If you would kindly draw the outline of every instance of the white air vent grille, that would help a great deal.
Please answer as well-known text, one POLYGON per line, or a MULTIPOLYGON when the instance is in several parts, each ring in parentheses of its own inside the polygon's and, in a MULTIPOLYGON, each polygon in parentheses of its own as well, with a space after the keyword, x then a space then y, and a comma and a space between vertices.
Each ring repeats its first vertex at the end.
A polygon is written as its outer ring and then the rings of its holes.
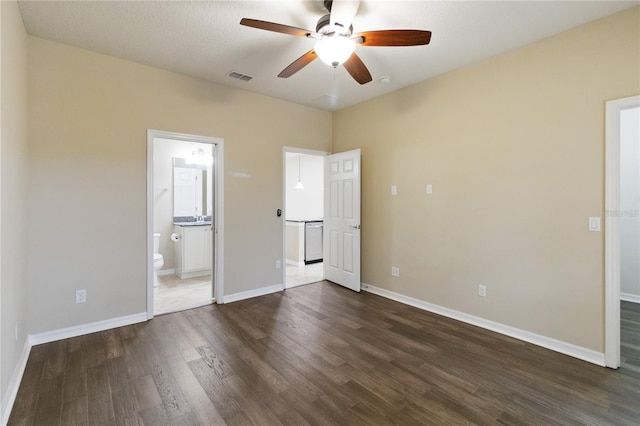
POLYGON ((253 77, 234 71, 232 71, 228 73, 227 76, 232 78, 237 79, 244 81, 249 81, 253 79, 253 77))

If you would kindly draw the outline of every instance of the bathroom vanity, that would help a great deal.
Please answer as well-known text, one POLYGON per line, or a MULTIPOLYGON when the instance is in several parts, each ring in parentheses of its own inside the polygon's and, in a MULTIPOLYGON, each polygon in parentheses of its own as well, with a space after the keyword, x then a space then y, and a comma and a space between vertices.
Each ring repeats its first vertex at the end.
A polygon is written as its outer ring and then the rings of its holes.
POLYGON ((175 256, 175 273, 182 279, 208 275, 212 273, 212 237, 211 222, 186 222, 182 223, 174 223, 174 233, 179 236, 174 252, 175 256))

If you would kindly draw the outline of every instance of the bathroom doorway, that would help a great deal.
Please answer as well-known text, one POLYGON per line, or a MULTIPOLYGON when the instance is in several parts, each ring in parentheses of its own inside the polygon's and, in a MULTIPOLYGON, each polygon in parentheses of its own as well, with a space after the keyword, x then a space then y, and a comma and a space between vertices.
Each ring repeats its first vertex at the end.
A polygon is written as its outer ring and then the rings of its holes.
POLYGON ((147 238, 148 244, 147 317, 189 309, 213 303, 222 296, 221 250, 222 246, 222 158, 223 150, 221 139, 148 130, 148 163, 147 238))
POLYGON ((324 157, 329 154, 325 152, 286 147, 283 150, 283 166, 284 228, 284 254, 285 264, 283 276, 284 288, 290 288, 323 280, 323 239, 324 173, 324 157))

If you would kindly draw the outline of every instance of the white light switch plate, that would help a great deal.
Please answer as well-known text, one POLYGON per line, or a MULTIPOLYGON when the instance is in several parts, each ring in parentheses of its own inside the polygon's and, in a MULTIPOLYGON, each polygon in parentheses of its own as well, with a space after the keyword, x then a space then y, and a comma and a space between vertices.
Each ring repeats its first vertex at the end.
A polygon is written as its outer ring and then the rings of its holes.
POLYGON ((433 188, 432 184, 427 184, 426 187, 426 194, 427 194, 431 195, 433 192, 433 188))
POLYGON ((600 223, 600 217, 589 217, 589 231, 592 232, 600 232, 601 228, 600 223))
POLYGON ((393 185, 392 184, 391 190, 391 194, 392 196, 396 196, 397 194, 397 186, 393 185))

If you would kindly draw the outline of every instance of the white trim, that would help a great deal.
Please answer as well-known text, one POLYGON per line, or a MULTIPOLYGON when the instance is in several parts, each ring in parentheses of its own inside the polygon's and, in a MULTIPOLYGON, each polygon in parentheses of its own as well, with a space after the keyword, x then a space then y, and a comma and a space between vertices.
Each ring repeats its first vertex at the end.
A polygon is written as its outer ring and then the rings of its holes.
POLYGON ((158 276, 175 275, 175 269, 173 268, 171 269, 166 269, 158 271, 157 274, 158 276))
POLYGON ((147 291, 147 319, 153 318, 153 302, 154 295, 153 284, 153 144, 155 138, 159 138, 211 144, 215 152, 214 173, 215 178, 214 201, 214 222, 214 265, 215 273, 212 278, 213 292, 212 297, 219 303, 223 303, 224 287, 224 155, 224 140, 219 138, 147 129, 147 281, 146 285, 147 291))
POLYGON ((153 147, 154 135, 152 131, 147 130, 147 175, 146 179, 147 187, 147 198, 146 203, 147 207, 146 218, 146 236, 147 242, 146 246, 147 260, 146 290, 147 298, 147 319, 153 319, 154 303, 154 291, 152 290, 154 286, 153 269, 153 232, 154 203, 153 184, 154 179, 153 170, 153 147))
POLYGON ((486 329, 524 341, 580 359, 601 366, 605 366, 604 354, 596 351, 533 333, 513 327, 457 311, 387 290, 363 283, 360 284, 362 290, 421 309, 427 311, 486 329))
POLYGON ((621 291, 620 296, 620 300, 635 303, 640 303, 640 295, 638 295, 627 293, 622 293, 621 291))
POLYGON ((224 303, 230 303, 251 298, 279 292, 283 290, 283 284, 278 284, 270 286, 247 291, 236 293, 229 295, 224 296, 224 303))
MULTIPOLYGON (((283 146, 282 155, 282 197, 283 203, 281 220, 282 222, 282 239, 283 243, 282 250, 282 255, 281 259, 285 259, 285 263, 289 263, 286 256, 286 153, 298 153, 308 155, 320 156, 325 157, 331 154, 330 152, 300 148, 285 146, 283 146)), ((287 289, 286 280, 286 268, 282 268, 282 286, 281 290, 287 289)))
POLYGON ((208 270, 204 270, 189 272, 184 272, 181 274, 177 274, 178 278, 182 279, 186 279, 204 276, 209 275, 211 275, 212 271, 211 269, 206 269, 208 270))
POLYGON ((620 241, 618 223, 618 214, 620 207, 620 184, 619 180, 620 170, 619 148, 620 142, 619 115, 621 110, 640 106, 640 95, 606 102, 605 164, 605 302, 605 352, 606 366, 612 368, 618 368, 620 363, 620 241))
POLYGON ((31 345, 28 338, 25 343, 17 364, 10 379, 0 407, 0 411, 2 414, 0 420, 0 425, 6 425, 8 422, 24 373, 31 349, 31 345))
POLYGON ((302 261, 303 262, 298 262, 294 260, 288 259, 287 257, 286 261, 286 265, 297 267, 303 266, 306 264, 302 261))
POLYGON ((140 313, 124 316, 95 322, 37 334, 29 335, 29 342, 30 346, 47 343, 64 339, 88 334, 115 328, 129 325, 147 321, 147 315, 145 311, 140 313))

